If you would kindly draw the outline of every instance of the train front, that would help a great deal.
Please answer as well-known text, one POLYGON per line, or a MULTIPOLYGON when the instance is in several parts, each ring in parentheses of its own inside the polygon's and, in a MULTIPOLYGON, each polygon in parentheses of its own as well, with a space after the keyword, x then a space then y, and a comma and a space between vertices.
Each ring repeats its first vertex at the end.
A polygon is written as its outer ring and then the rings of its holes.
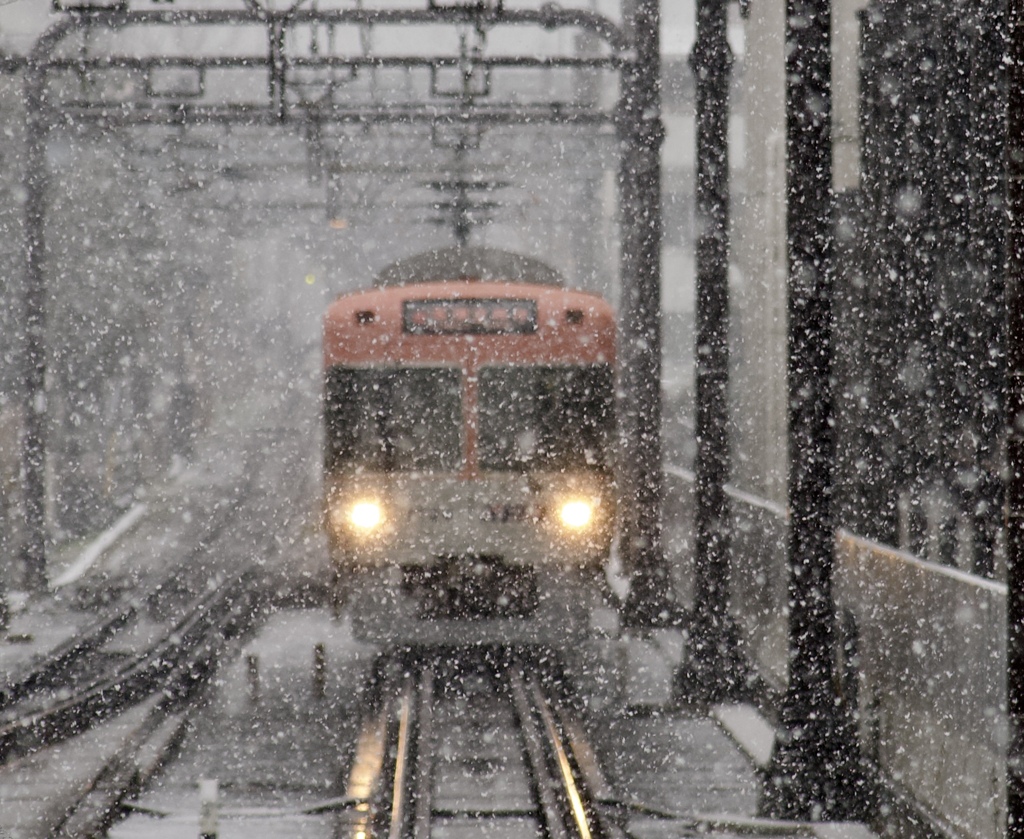
POLYGON ((602 589, 602 572, 610 550, 615 519, 611 457, 614 435, 614 316, 608 304, 597 296, 547 285, 460 277, 456 280, 413 283, 342 296, 327 311, 324 330, 325 510, 339 598, 348 605, 357 637, 384 644, 569 643, 585 634, 602 589))

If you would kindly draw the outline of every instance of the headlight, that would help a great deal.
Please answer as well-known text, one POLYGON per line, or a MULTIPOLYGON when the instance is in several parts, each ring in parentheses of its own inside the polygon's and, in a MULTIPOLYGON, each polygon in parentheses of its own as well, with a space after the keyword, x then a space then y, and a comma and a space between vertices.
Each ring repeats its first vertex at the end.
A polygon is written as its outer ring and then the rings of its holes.
POLYGON ((560 524, 569 531, 581 531, 590 526, 594 519, 596 505, 588 499, 574 498, 562 501, 558 508, 558 519, 560 524))
POLYGON ((372 500, 366 500, 353 503, 348 511, 347 519, 352 528, 360 532, 368 533, 378 528, 383 521, 383 510, 379 502, 372 500))
POLYGON ((385 514, 383 505, 379 500, 368 498, 351 501, 335 503, 331 510, 331 523, 336 533, 348 532, 358 536, 367 537, 378 531, 385 522, 385 514))

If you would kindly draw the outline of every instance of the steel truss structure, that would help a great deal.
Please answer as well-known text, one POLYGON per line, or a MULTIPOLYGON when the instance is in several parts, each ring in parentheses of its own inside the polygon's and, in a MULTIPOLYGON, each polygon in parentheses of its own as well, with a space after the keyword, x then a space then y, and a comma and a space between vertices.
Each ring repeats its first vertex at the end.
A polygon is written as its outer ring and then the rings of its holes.
POLYGON ((638 623, 655 623, 675 616, 661 544, 660 267, 660 148, 663 138, 659 93, 660 53, 658 0, 634 0, 632 19, 621 25, 597 13, 548 5, 538 9, 506 9, 500 0, 450 5, 428 0, 419 8, 355 8, 270 10, 250 0, 241 8, 132 10, 127 5, 70 7, 38 41, 24 65, 27 119, 24 221, 25 257, 21 320, 27 330, 23 363, 25 429, 22 452, 27 537, 21 549, 27 580, 34 589, 45 585, 45 455, 47 142, 51 131, 62 126, 96 125, 104 128, 211 125, 306 126, 312 136, 329 124, 372 125, 425 124, 470 133, 488 125, 523 126, 572 125, 613 128, 619 140, 619 206, 621 223, 621 359, 624 370, 620 417, 625 451, 621 476, 625 565, 633 574, 631 617, 638 623), (603 107, 599 101, 498 99, 491 88, 503 75, 538 71, 603 72, 618 79, 618 101, 603 107), (557 46, 547 56, 485 54, 480 45, 489 36, 526 27, 541 33, 577 32, 587 47, 580 56, 557 46), (362 73, 392 71, 424 75, 421 92, 405 101, 382 103, 351 95, 352 82, 362 73), (407 31, 419 26, 426 34, 415 53, 377 54, 372 48, 373 34, 388 28, 407 31), (230 45, 205 54, 195 34, 230 31, 230 45), (428 49, 454 33, 461 33, 460 50, 428 49), (245 84, 223 81, 230 74, 245 76, 245 84))

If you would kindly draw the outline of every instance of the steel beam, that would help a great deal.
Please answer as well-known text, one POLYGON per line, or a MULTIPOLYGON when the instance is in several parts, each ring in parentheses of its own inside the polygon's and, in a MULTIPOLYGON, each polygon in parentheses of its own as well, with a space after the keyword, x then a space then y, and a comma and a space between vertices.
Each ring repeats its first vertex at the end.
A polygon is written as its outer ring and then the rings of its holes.
POLYGON ((736 693, 741 681, 737 636, 729 610, 729 553, 731 538, 730 510, 725 487, 730 471, 728 396, 729 362, 729 296, 728 281, 730 209, 728 135, 730 86, 733 57, 727 36, 728 0, 697 0, 696 38, 690 64, 696 79, 696 227, 696 372, 695 555, 694 604, 690 627, 690 659, 679 684, 687 698, 714 702, 736 693))
MULTIPOLYGON (((115 69, 133 70, 143 72, 158 68, 186 68, 223 70, 248 69, 271 66, 271 58, 265 55, 209 56, 154 56, 108 55, 104 56, 54 58, 49 63, 50 69, 86 73, 115 69)), ((289 57, 288 67, 304 69, 459 68, 465 60, 459 56, 394 55, 345 56, 320 55, 289 57)), ((525 56, 509 56, 473 57, 474 66, 493 68, 552 69, 607 69, 616 70, 628 62, 620 54, 596 57, 553 56, 549 57, 525 56)), ((25 60, 0 58, 0 72, 19 72, 25 68, 25 60)))
MULTIPOLYGON (((290 107, 286 113, 286 122, 299 125, 309 123, 459 125, 586 125, 597 126, 614 124, 617 118, 614 114, 566 105, 550 104, 536 106, 453 106, 410 105, 377 106, 303 105, 290 107)), ((245 104, 239 105, 199 105, 176 102, 162 105, 68 105, 51 118, 72 125, 89 122, 110 127, 197 125, 206 124, 272 126, 281 123, 280 110, 275 106, 245 104)))
POLYGON ((1003 0, 974 3, 975 19, 959 17, 961 28, 970 32, 969 53, 975 58, 968 98, 975 125, 975 149, 969 156, 968 177, 978 185, 969 207, 968 240, 973 263, 981 268, 985 288, 978 301, 981 327, 973 357, 979 359, 977 380, 980 393, 970 393, 980 437, 979 456, 979 482, 971 500, 974 513, 974 574, 995 578, 1002 522, 996 512, 1006 507, 1001 442, 1004 438, 1005 416, 1005 354, 990 352, 992 346, 1005 348, 1005 242, 999 233, 1005 223, 1005 208, 1002 204, 1006 134, 1005 61, 1007 48, 1004 18, 1007 10, 1003 0))
POLYGON ((1024 0, 1009 0, 1007 5, 1008 59, 1006 63, 1008 102, 1005 159, 1008 204, 1006 298, 1007 371, 1006 388, 1007 485, 1006 489, 1007 613, 1007 674, 1009 741, 1007 757, 1007 839, 1024 839, 1024 0))
POLYGON ((539 9, 482 9, 478 7, 464 7, 384 10, 359 8, 335 10, 302 9, 291 11, 201 10, 136 10, 132 11, 96 10, 76 14, 66 18, 79 28, 98 27, 118 29, 134 26, 169 25, 174 26, 272 25, 280 21, 289 27, 299 25, 316 25, 393 26, 409 24, 464 24, 485 27, 533 25, 549 30, 573 27, 590 31, 606 42, 616 52, 629 50, 630 43, 620 28, 608 18, 595 12, 573 9, 562 9, 553 3, 544 5, 539 9))
POLYGON ((620 185, 621 235, 620 368, 629 374, 620 384, 623 453, 620 479, 622 483, 622 545, 625 564, 632 577, 625 619, 635 625, 658 625, 679 620, 662 544, 662 512, 663 490, 661 420, 661 209, 660 150, 664 137, 660 108, 660 12, 658 0, 635 0, 631 35, 636 51, 636 62, 624 71, 620 96, 619 125, 621 146, 620 185))
POLYGON ((789 483, 790 528, 789 545, 789 676, 780 714, 780 731, 768 772, 763 807, 768 814, 781 818, 834 820, 858 816, 860 766, 851 709, 836 689, 834 605, 832 593, 835 529, 833 495, 835 452, 832 379, 832 307, 834 264, 831 117, 831 0, 787 0, 786 63, 788 313, 789 483))
POLYGON ((24 330, 24 341, 20 361, 24 425, 21 444, 21 461, 25 534, 20 553, 25 588, 33 593, 46 588, 46 488, 45 477, 46 393, 45 388, 46 358, 45 229, 47 198, 46 145, 49 127, 45 105, 46 65, 50 52, 75 26, 72 20, 66 19, 57 23, 39 39, 28 60, 25 83, 26 125, 26 155, 23 186, 25 191, 24 216, 24 274, 22 278, 21 319, 24 330))

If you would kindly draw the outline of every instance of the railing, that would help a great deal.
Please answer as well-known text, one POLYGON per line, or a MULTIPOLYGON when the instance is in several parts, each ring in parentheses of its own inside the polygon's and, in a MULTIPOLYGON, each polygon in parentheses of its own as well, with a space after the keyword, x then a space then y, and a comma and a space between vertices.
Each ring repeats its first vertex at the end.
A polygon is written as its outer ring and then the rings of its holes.
MULTIPOLYGON (((1006 674, 1006 586, 839 531, 837 535, 834 595, 851 675, 845 689, 856 692, 860 746, 896 798, 905 797, 943 832, 987 839, 1001 839, 1005 832, 1006 674)), ((730 488, 733 528, 730 575, 731 609, 739 628, 741 648, 770 688, 783 690, 787 676, 787 515, 783 507, 730 488)), ((692 472, 670 467, 666 471, 666 529, 671 541, 692 515, 692 472)), ((689 554, 680 555, 679 578, 688 578, 689 554)))
MULTIPOLYGON (((787 587, 787 515, 781 506, 730 487, 728 492, 732 506, 733 531, 730 565, 731 608, 739 630, 741 649, 748 661, 755 665, 761 677, 773 689, 781 693, 786 685, 788 630, 786 617, 787 587)), ((693 472, 671 466, 666 468, 666 531, 669 548, 683 544, 683 533, 692 533, 693 495, 693 472)), ((677 578, 683 581, 682 597, 687 600, 691 598, 692 557, 689 551, 675 552, 677 578)))

